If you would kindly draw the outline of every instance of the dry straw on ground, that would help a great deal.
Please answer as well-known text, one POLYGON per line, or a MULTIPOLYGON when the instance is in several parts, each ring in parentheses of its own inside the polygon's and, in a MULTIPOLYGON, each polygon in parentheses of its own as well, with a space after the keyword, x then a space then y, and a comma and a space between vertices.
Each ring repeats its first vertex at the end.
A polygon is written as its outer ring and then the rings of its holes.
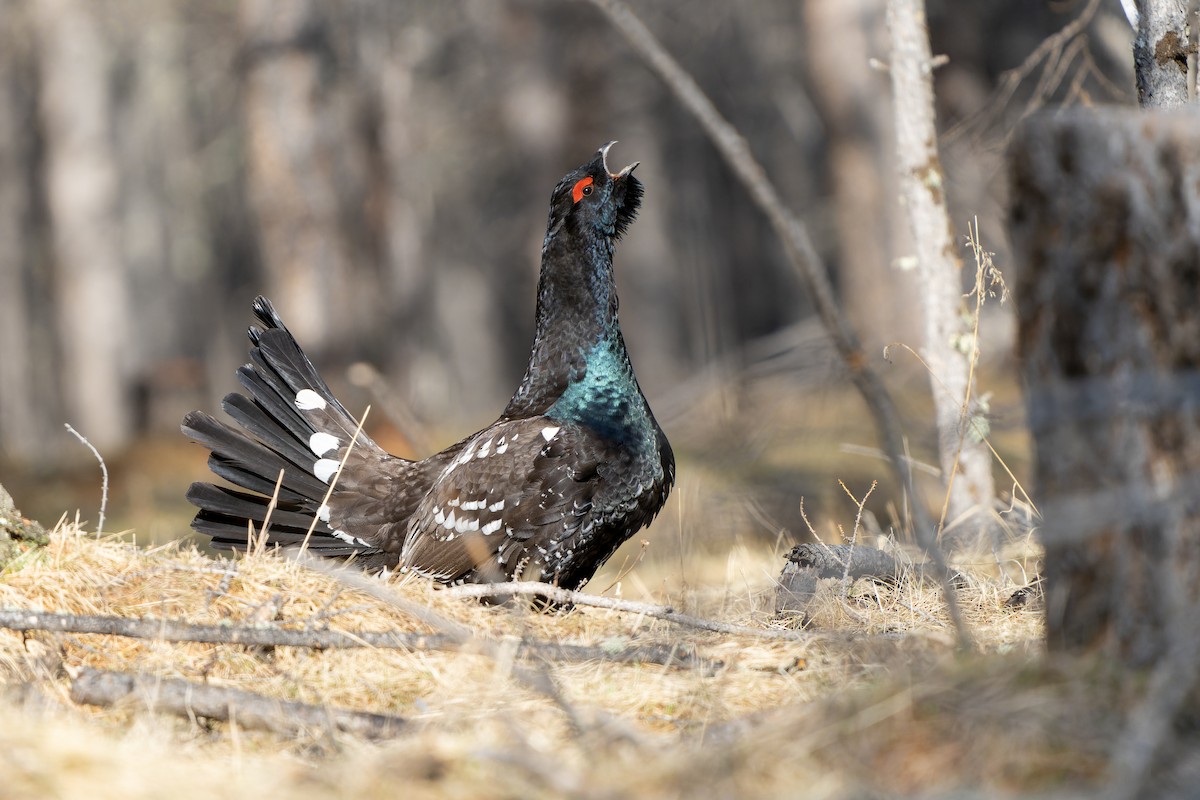
MULTIPOLYGON (((203 797, 271 794, 290 797, 391 796, 402 786, 407 796, 707 796, 900 794, 978 785, 1002 789, 1043 787, 1063 778, 1091 780, 1101 769, 1103 719, 1079 731, 1080 706, 1093 717, 1109 714, 1086 701, 1090 688, 1112 682, 1101 674, 1061 692, 1029 676, 1056 669, 1042 664, 1039 614, 1031 609, 1003 610, 1003 602, 1035 554, 1024 542, 1007 556, 959 566, 968 578, 959 596, 981 652, 959 655, 936 587, 916 581, 823 586, 807 635, 794 641, 703 631, 636 614, 590 607, 554 614, 479 604, 414 580, 373 581, 370 593, 270 553, 216 562, 184 545, 142 551, 116 538, 95 539, 74 526, 59 526, 46 548, 32 550, 0 572, 0 608, 172 620, 196 624, 315 630, 441 633, 386 599, 393 596, 471 634, 465 650, 325 649, 171 642, 93 634, 0 631, 0 678, 8 689, 0 703, 0 768, 6 797, 203 797), (237 723, 148 713, 142 699, 105 708, 77 705, 70 698, 71 675, 86 667, 227 687, 291 701, 403 717, 406 725, 395 738, 373 743, 318 723, 291 735, 247 730, 237 723), (697 655, 699 662, 676 666, 516 657, 521 640, 597 647, 608 653, 635 646, 666 646, 697 655)), ((675 609, 761 631, 788 627, 772 617, 772 574, 782 562, 765 549, 761 556, 739 553, 764 576, 758 590, 667 590, 675 609)))

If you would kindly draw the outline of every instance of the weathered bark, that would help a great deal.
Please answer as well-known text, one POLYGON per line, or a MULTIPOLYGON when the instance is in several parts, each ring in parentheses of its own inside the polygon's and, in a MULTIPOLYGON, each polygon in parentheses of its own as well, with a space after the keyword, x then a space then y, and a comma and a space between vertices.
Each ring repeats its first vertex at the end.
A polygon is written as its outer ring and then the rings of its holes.
POLYGON ((48 204, 50 208, 56 266, 57 317, 62 355, 64 404, 68 418, 103 452, 125 444, 132 428, 124 346, 130 318, 119 232, 120 173, 112 136, 114 111, 110 94, 110 50, 105 40, 100 8, 84 0, 49 0, 32 5, 38 32, 42 82, 41 111, 45 137, 48 204))
POLYGON ((1200 289, 1200 134, 1194 114, 1152 115, 1115 111, 1079 111, 1035 118, 1020 132, 1012 154, 1012 238, 1023 264, 1017 289, 1020 349, 1030 428, 1035 444, 1035 496, 1044 517, 1047 636, 1052 650, 1099 648, 1129 664, 1147 664, 1166 655, 1169 648, 1197 641, 1194 612, 1200 595, 1200 289))
POLYGON ((971 418, 978 412, 968 405, 971 346, 970 331, 964 321, 962 269, 946 207, 943 171, 939 160, 931 75, 933 67, 923 0, 888 0, 887 17, 892 36, 891 72, 896 113, 897 156, 902 200, 908 216, 917 261, 916 268, 924 317, 924 341, 921 353, 930 371, 938 438, 939 461, 948 486, 947 523, 969 523, 971 517, 980 522, 990 510, 995 498, 990 452, 976 432, 971 418))
POLYGON ((1187 4, 1181 0, 1139 0, 1137 32, 1133 48, 1134 69, 1140 106, 1170 108, 1185 105, 1188 101, 1188 56, 1190 51, 1186 9, 1187 4))
POLYGON ((820 580, 853 581, 861 577, 874 577, 888 580, 898 578, 900 566, 892 556, 876 548, 854 545, 826 545, 818 543, 807 543, 795 546, 788 555, 778 580, 775 609, 777 614, 806 614, 810 604, 816 595, 820 580))

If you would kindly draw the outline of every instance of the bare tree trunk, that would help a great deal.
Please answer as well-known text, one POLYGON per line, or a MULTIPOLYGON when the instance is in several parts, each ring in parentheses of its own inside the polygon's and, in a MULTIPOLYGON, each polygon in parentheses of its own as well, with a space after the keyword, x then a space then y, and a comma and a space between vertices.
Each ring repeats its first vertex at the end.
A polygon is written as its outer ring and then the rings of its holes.
POLYGON ((351 270, 339 224, 338 149, 359 146, 356 137, 342 135, 342 120, 330 96, 338 73, 334 66, 332 33, 319 5, 311 0, 283 3, 268 0, 249 0, 241 6, 245 41, 243 55, 247 71, 244 107, 249 145, 249 195, 257 223, 270 292, 298 338, 315 346, 328 343, 335 331, 345 330, 353 308, 351 270))
POLYGON ((126 444, 131 431, 126 362, 122 348, 127 339, 129 314, 118 223, 120 179, 111 133, 113 127, 108 49, 100 21, 101 10, 86 0, 50 0, 31 4, 38 29, 43 84, 41 109, 45 135, 48 202, 51 214, 56 266, 57 313, 63 360, 63 393, 67 416, 102 452, 126 444))
POLYGON ((806 62, 812 74, 812 95, 820 110, 828 144, 834 223, 837 235, 837 272, 841 298, 868 351, 880 352, 889 342, 917 340, 920 322, 912 312, 919 302, 913 280, 892 265, 892 254, 910 248, 907 227, 893 202, 898 193, 894 147, 893 112, 890 101, 879 94, 884 77, 869 64, 872 56, 886 49, 887 32, 883 23, 884 0, 811 0, 803 5, 806 28, 806 62))
POLYGON ((36 116, 29 98, 21 96, 19 73, 30 70, 33 48, 29 45, 26 15, 13 2, 0 3, 5 24, 0 27, 0 176, 0 242, 5 243, 0 249, 0 453, 25 460, 34 459, 45 444, 44 395, 34 376, 38 368, 38 354, 33 346, 39 333, 33 328, 37 305, 28 287, 35 234, 32 227, 33 175, 30 132, 36 128, 36 116))
POLYGON ((1188 71, 1189 37, 1187 27, 1186 3, 1182 0, 1139 0, 1137 32, 1133 48, 1134 68, 1140 106, 1171 108, 1188 104, 1188 71))
POLYGON ((887 15, 893 43, 891 70, 896 111, 897 154, 902 197, 913 236, 925 323, 923 357, 929 368, 936 415, 939 459, 948 488, 947 521, 953 525, 992 508, 995 496, 989 452, 970 424, 975 410, 967 406, 970 369, 970 331, 964 322, 962 263, 957 254, 945 203, 944 178, 938 152, 931 75, 933 67, 923 0, 888 0, 887 15))
POLYGON ((1021 348, 1029 422, 1035 445, 1036 495, 1044 517, 1047 635, 1051 650, 1101 649, 1127 664, 1144 665, 1165 658, 1173 648, 1196 647, 1200 584, 1200 277, 1200 138, 1193 116, 1091 111, 1041 116, 1025 126, 1013 149, 1012 229, 1014 248, 1026 262, 1017 291, 1021 348))

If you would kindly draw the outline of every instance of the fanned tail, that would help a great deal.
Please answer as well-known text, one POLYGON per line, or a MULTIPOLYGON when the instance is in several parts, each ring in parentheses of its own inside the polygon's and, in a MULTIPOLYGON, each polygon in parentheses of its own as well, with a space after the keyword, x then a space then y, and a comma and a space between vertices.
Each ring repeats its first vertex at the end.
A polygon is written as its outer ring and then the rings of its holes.
POLYGON ((186 498, 200 509, 192 523, 193 529, 210 537, 218 549, 246 549, 251 528, 260 533, 268 520, 267 543, 286 546, 302 543, 312 526, 309 548, 322 555, 335 556, 376 552, 368 543, 330 526, 330 508, 322 502, 352 440, 354 445, 347 463, 384 455, 375 443, 359 430, 358 422, 337 400, 268 300, 260 295, 252 306, 261 325, 249 328, 251 362, 238 369, 237 377, 249 396, 232 392, 223 399, 222 408, 240 427, 229 426, 204 413, 191 411, 182 422, 183 433, 212 451, 208 464, 214 473, 249 493, 202 482, 193 483, 186 498), (273 494, 277 505, 267 514, 273 494))

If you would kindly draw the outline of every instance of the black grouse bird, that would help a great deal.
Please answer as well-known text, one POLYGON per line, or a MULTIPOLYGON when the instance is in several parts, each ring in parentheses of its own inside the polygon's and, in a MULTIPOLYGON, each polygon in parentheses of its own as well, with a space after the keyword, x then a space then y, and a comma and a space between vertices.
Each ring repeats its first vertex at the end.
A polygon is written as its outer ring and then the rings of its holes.
POLYGON ((446 583, 539 580, 574 589, 582 587, 623 542, 652 520, 664 503, 675 477, 674 456, 637 383, 620 330, 613 270, 613 245, 635 218, 643 191, 631 165, 613 174, 605 163, 610 142, 590 161, 564 177, 554 189, 542 252, 534 344, 524 379, 496 423, 421 461, 409 461, 388 454, 361 432, 346 455, 358 424, 331 392, 267 299, 257 298, 253 311, 263 327, 250 327, 251 361, 236 372, 248 395, 229 393, 222 407, 241 428, 229 426, 200 411, 185 416, 183 433, 212 450, 209 464, 214 473, 249 492, 203 483, 192 484, 186 497, 200 509, 191 526, 223 549, 246 549, 250 524, 260 533, 281 469, 283 474, 266 541, 288 547, 308 539, 311 552, 328 556, 355 556, 363 568, 411 570, 446 583))

